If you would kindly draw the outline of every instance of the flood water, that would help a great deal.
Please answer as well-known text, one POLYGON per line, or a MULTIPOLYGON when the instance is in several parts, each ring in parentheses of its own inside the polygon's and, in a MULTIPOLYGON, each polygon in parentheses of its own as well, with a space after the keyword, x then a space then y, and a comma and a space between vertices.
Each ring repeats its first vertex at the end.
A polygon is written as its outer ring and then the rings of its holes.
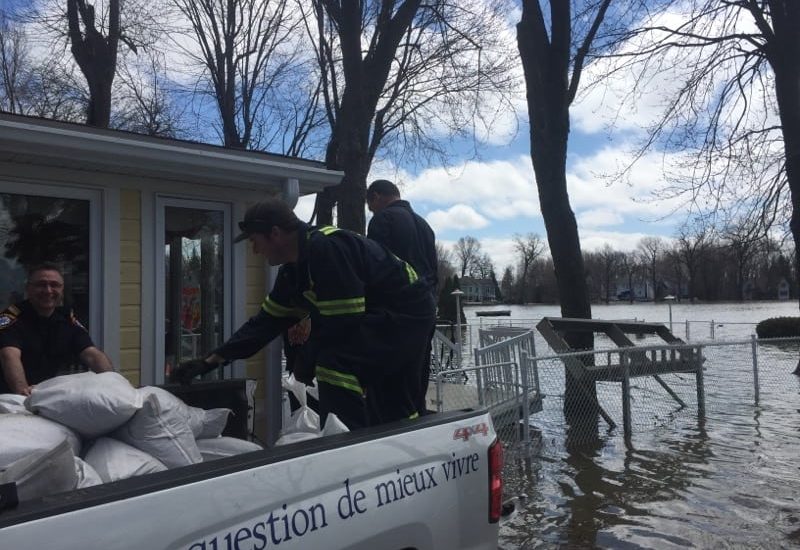
MULTIPOLYGON (((696 399, 680 409, 641 379, 633 393, 634 433, 627 446, 618 427, 612 431, 601 421, 588 432, 573 434, 556 414, 561 404, 545 392, 545 410, 532 416, 535 436, 528 452, 509 449, 506 462, 506 497, 517 500, 517 514, 501 528, 500 548, 800 548, 800 377, 792 375, 800 350, 798 343, 758 345, 759 395, 756 403, 752 374, 753 346, 745 342, 732 346, 705 347, 705 416, 699 416, 696 399)), ((796 302, 698 305, 672 304, 673 332, 684 339, 687 319, 692 340, 738 340, 748 340, 756 322, 771 316, 799 314, 796 302)), ((669 313, 667 304, 593 306, 594 318, 643 320, 668 323, 669 313)), ((545 315, 560 316, 557 306, 499 306, 494 309, 511 309, 515 324, 531 323, 545 315)), ((694 396, 694 380, 682 378, 670 383, 681 396, 694 396)), ((493 308, 467 307, 469 324, 478 323, 474 311, 493 308)), ((550 353, 537 345, 538 355, 550 353)), ((620 392, 618 384, 607 391, 620 392)))

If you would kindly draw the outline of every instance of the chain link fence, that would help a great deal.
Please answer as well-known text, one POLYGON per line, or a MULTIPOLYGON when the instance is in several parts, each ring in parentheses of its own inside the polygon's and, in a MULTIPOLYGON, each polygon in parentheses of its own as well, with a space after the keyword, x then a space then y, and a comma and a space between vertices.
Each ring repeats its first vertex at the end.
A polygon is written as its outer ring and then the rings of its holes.
POLYGON ((570 436, 572 444, 618 437, 635 441, 637 433, 670 426, 676 419, 704 421, 707 416, 723 420, 728 413, 746 406, 767 415, 772 408, 785 410, 787 398, 797 400, 800 409, 800 393, 787 390, 798 385, 794 372, 800 357, 800 338, 787 339, 718 341, 667 346, 655 336, 638 339, 636 348, 618 348, 606 337, 596 336, 594 350, 567 354, 535 355, 536 349, 550 349, 539 342, 533 331, 516 331, 490 342, 484 338, 484 346, 476 349, 470 366, 436 372, 432 381, 436 395, 431 402, 439 410, 486 407, 491 411, 497 432, 510 451, 525 450, 544 434, 557 440, 570 436))
MULTIPOLYGON (((662 319, 655 319, 646 321, 660 323, 668 327, 673 334, 687 342, 691 341, 728 340, 741 338, 743 334, 754 333, 757 323, 719 320, 710 319, 706 320, 688 320, 680 321, 676 320, 671 323, 662 319)), ((486 318, 480 317, 462 325, 462 341, 465 349, 473 349, 480 346, 480 331, 494 327, 513 327, 533 330, 543 318, 498 318, 494 317, 486 318)), ((645 322, 643 318, 618 319, 622 321, 645 322)), ((450 328, 450 334, 454 333, 455 328, 450 328)))

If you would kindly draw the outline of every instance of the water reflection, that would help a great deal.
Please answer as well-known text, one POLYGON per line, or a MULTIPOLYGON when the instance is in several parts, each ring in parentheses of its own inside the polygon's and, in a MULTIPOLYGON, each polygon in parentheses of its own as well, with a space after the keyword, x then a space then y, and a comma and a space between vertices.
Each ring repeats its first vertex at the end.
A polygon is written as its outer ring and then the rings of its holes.
POLYGON ((588 443, 585 429, 559 434, 543 432, 531 448, 531 457, 509 455, 507 486, 510 492, 525 493, 519 515, 501 531, 501 548, 573 548, 784 547, 800 541, 796 495, 800 485, 796 479, 797 427, 794 421, 778 423, 776 416, 758 407, 711 416, 708 422, 678 418, 673 426, 635 437, 632 447, 626 447, 619 437, 598 436, 588 443))

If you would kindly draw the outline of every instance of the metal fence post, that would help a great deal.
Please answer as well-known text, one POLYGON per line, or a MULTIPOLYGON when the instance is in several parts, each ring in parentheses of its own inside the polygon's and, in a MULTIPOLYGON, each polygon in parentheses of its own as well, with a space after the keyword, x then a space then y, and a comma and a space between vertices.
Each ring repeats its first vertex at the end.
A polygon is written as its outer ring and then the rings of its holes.
POLYGON ((685 337, 687 342, 690 341, 690 321, 686 318, 685 325, 685 337))
POLYGON ((759 404, 759 392, 760 388, 759 383, 758 358, 758 343, 756 335, 752 334, 751 337, 752 361, 753 371, 753 378, 755 398, 755 404, 759 404))
POLYGON ((530 398, 528 370, 528 353, 523 350, 520 355, 520 363, 521 387, 523 395, 522 404, 522 419, 523 423, 522 428, 522 437, 524 445, 527 446, 530 441, 530 427, 529 423, 530 413, 530 398))
MULTIPOLYGON (((478 397, 478 402, 480 406, 484 406, 484 402, 483 379, 485 371, 484 369, 479 369, 475 371, 476 382, 478 397)), ((477 348, 473 349, 474 357, 474 366, 477 367, 481 366, 481 362, 479 360, 479 353, 477 348)))
POLYGON ((437 412, 443 412, 444 408, 442 398, 442 381, 443 379, 442 372, 436 373, 436 392, 437 408, 437 412))
POLYGON ((704 379, 704 363, 703 346, 697 346, 696 351, 697 368, 696 373, 696 390, 698 405, 698 417, 705 417, 705 402, 704 379))
POLYGON ((623 426, 624 436, 627 441, 631 436, 631 413, 630 390, 630 358, 627 352, 620 353, 620 358, 622 361, 622 384, 623 426))
POLYGON ((715 338, 715 324, 713 318, 710 322, 710 336, 711 340, 714 340, 715 338))

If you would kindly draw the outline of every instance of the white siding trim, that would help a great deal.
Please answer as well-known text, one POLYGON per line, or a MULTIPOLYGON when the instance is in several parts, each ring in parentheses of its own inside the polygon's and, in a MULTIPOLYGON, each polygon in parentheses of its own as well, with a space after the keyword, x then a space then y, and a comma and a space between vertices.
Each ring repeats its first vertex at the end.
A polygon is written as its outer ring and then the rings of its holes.
POLYGON ((103 350, 118 371, 120 363, 120 235, 120 195, 119 190, 110 188, 103 191, 102 223, 103 231, 101 256, 103 260, 102 265, 103 296, 102 301, 102 334, 103 350))
POLYGON ((145 319, 155 320, 156 304, 156 293, 155 289, 156 281, 155 257, 156 253, 155 202, 155 194, 150 191, 143 191, 140 198, 141 218, 141 267, 140 334, 141 341, 140 360, 140 375, 141 385, 155 385, 155 367, 157 356, 156 348, 157 328, 154 321, 150 327, 145 323, 145 319))

